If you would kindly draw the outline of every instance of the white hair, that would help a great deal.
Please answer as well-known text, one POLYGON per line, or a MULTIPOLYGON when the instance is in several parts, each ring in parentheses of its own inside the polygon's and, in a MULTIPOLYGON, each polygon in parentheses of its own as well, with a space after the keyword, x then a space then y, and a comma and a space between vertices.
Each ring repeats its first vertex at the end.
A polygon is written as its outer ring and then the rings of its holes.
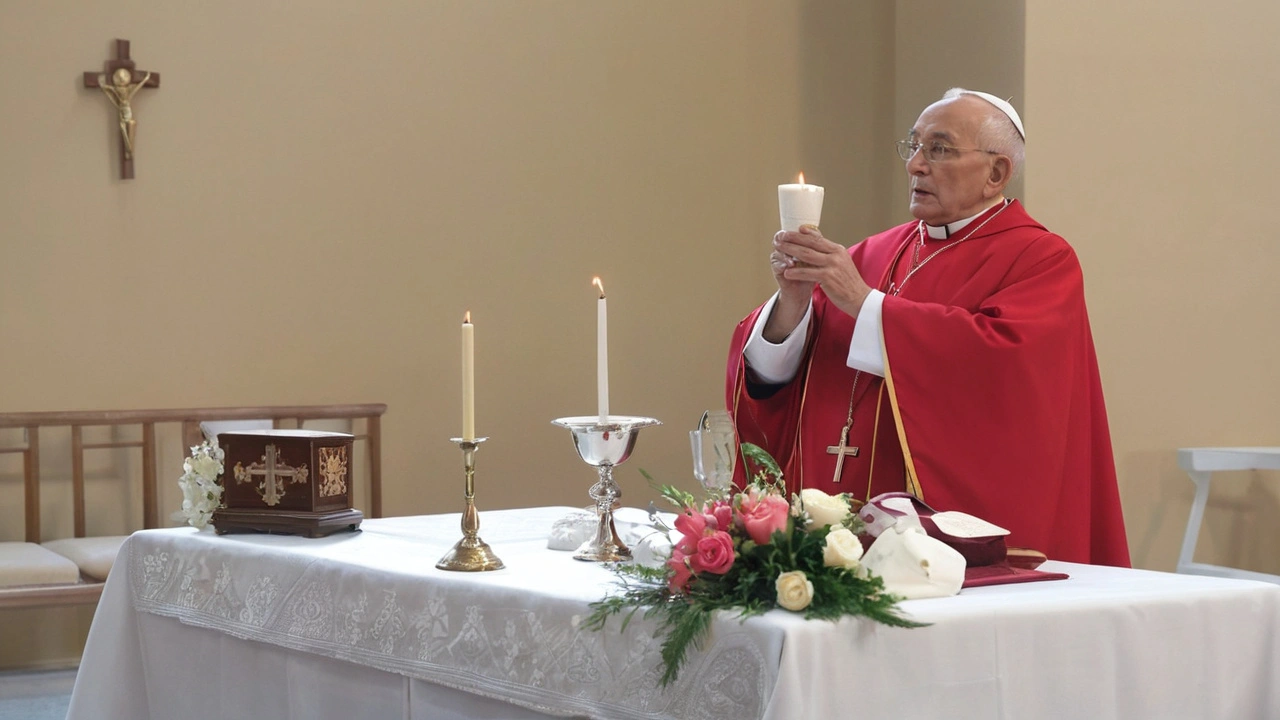
MULTIPOLYGON (((985 150, 990 150, 1010 158, 1012 165, 1011 180, 1020 174, 1025 160, 1025 142, 1022 135, 1009 117, 997 107, 984 101, 983 105, 988 108, 978 129, 977 140, 985 150)), ((947 100, 967 95, 977 95, 974 91, 958 87, 953 87, 945 92, 942 99, 947 100)))

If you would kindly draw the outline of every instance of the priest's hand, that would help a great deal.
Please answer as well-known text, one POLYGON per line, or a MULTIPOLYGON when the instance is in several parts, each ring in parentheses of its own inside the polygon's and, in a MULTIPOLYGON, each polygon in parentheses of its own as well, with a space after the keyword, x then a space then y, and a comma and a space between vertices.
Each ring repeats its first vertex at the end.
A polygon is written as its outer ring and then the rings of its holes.
POLYGON ((795 260, 783 252, 779 248, 785 236, 797 234, 780 231, 775 234, 773 241, 774 249, 770 257, 771 268, 779 288, 779 296, 762 332, 764 339, 772 343, 780 343, 791 334, 803 318, 808 309, 815 283, 815 281, 788 279, 784 273, 795 266, 795 260))
MULTIPOLYGON (((780 288, 784 287, 783 283, 811 286, 816 283, 839 309, 853 317, 857 316, 870 289, 853 262, 846 248, 822 236, 817 227, 803 226, 799 232, 785 232, 775 236, 775 255, 781 254, 784 258, 793 260, 789 267, 782 267, 779 279, 780 288)), ((774 263, 775 275, 779 275, 778 263, 774 263)))

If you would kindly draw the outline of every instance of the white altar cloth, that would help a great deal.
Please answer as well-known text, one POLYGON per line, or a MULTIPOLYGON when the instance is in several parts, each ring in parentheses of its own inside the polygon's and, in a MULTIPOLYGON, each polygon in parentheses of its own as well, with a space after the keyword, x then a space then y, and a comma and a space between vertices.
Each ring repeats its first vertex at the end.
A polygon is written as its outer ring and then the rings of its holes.
POLYGON ((1070 580, 971 589, 951 598, 903 602, 902 609, 932 626, 913 630, 887 628, 861 619, 813 623, 781 610, 740 623, 735 617, 719 617, 706 649, 692 657, 675 685, 661 692, 656 684, 660 668, 652 625, 637 620, 622 634, 614 622, 602 634, 581 629, 577 622, 612 585, 611 572, 544 547, 549 528, 568 508, 483 512, 481 534, 508 567, 490 573, 447 573, 433 566, 460 535, 458 514, 365 520, 362 532, 319 539, 258 535, 220 536, 187 528, 138 532, 123 546, 95 616, 72 699, 69 720, 171 718, 531 718, 535 717, 791 719, 863 715, 910 718, 1137 718, 1280 717, 1280 587, 1264 583, 1058 563, 1045 568, 1070 573, 1070 580))

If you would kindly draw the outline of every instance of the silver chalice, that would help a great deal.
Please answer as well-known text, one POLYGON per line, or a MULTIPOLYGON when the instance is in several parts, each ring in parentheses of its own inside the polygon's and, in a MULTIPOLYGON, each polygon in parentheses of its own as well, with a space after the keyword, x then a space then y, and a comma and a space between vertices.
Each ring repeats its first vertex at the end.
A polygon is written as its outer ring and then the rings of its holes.
POLYGON ((658 420, 646 417, 609 415, 605 418, 594 416, 567 417, 554 420, 553 424, 570 429, 576 451, 584 462, 597 468, 599 478, 589 489, 589 497, 596 502, 597 525, 594 537, 583 544, 574 555, 575 559, 597 562, 618 562, 632 559, 631 551, 619 538, 614 525, 613 510, 620 505, 621 490, 612 476, 613 468, 627 459, 634 448, 640 428, 662 424, 658 420))

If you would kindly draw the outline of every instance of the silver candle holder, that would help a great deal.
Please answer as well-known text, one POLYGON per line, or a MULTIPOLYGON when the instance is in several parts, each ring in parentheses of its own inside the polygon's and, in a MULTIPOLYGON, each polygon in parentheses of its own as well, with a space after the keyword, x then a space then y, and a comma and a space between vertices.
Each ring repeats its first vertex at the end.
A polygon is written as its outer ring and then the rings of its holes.
POLYGON ((620 506, 621 490, 612 476, 613 467, 625 461, 633 450, 640 428, 659 425, 660 421, 653 418, 609 415, 603 423, 599 416, 566 417, 554 420, 553 424, 569 429, 577 452, 584 462, 597 468, 598 479, 589 490, 589 497, 596 502, 597 524, 595 536, 579 547, 574 556, 578 560, 597 562, 618 562, 632 559, 631 551, 618 537, 614 523, 613 509, 620 506))
POLYGON ((465 479, 464 495, 465 505, 461 520, 462 537, 450 551, 446 553, 436 565, 438 569, 450 571, 476 572, 502 569, 504 564, 478 535, 479 520, 474 501, 475 454, 479 445, 489 438, 483 437, 473 439, 451 438, 463 452, 465 479))

